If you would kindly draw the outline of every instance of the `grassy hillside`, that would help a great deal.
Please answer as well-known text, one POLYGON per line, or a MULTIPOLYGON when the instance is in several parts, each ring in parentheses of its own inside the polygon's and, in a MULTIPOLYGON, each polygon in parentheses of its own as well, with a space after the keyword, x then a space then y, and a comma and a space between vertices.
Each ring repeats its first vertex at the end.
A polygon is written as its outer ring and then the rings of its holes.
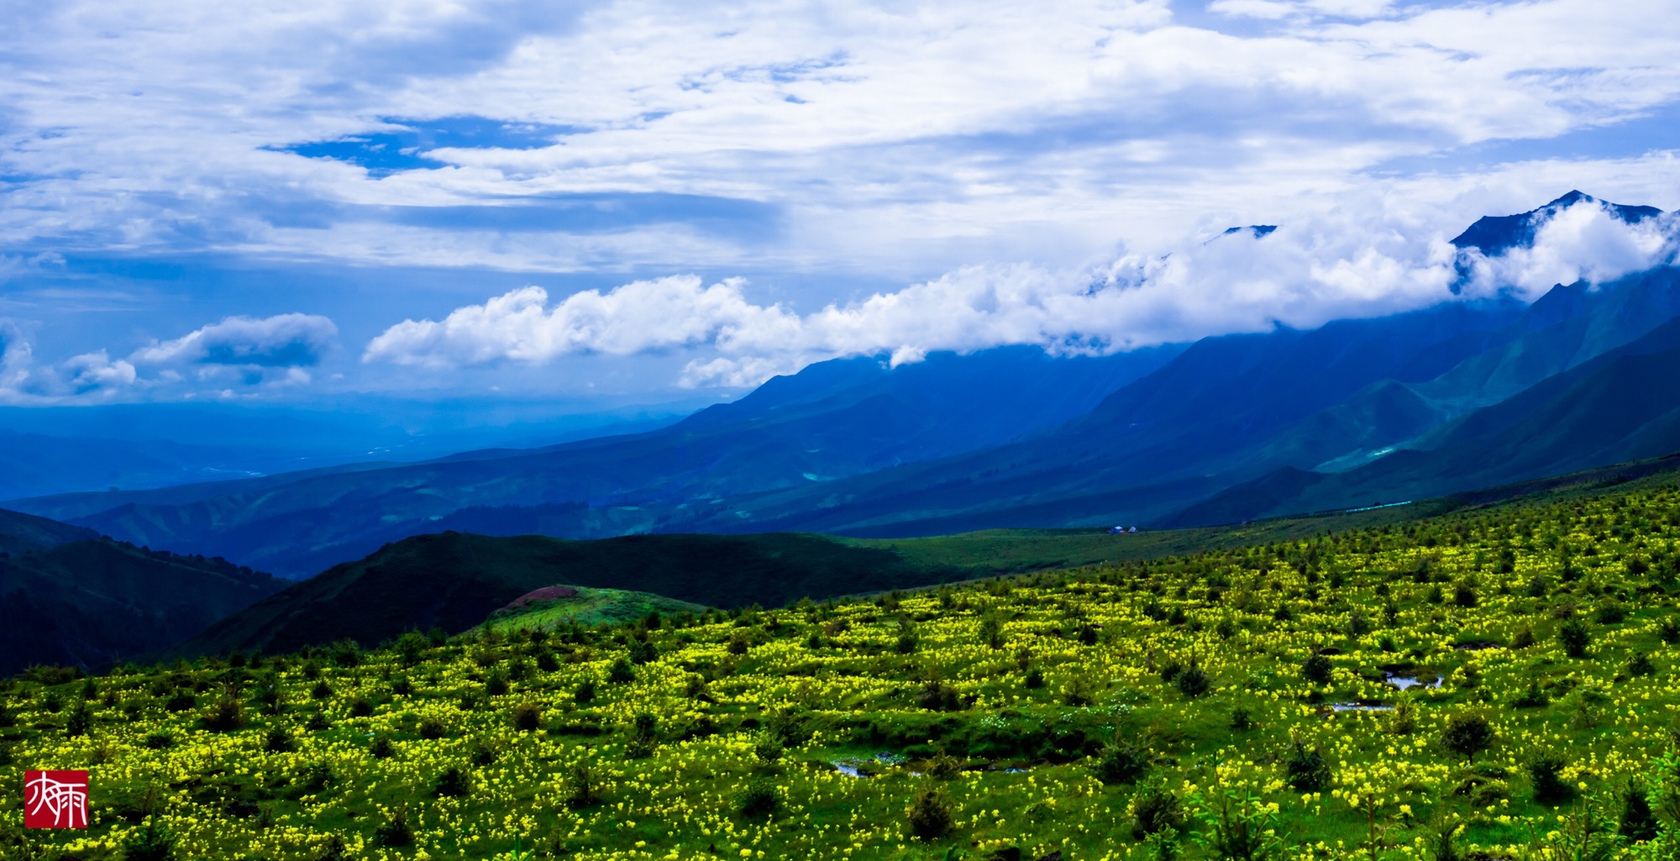
POLYGON ((668 616, 683 613, 693 614, 705 611, 705 607, 643 592, 575 587, 571 596, 537 601, 516 608, 497 611, 485 622, 488 627, 499 634, 510 635, 533 632, 549 632, 571 625, 595 625, 634 622, 648 617, 650 613, 668 616))
POLYGON ((906 859, 1329 858, 1667 858, 1680 838, 1671 800, 1680 796, 1676 651, 1680 649, 1680 491, 1661 475, 1425 519, 1217 551, 766 611, 708 612, 650 622, 434 639, 407 634, 391 648, 367 653, 344 645, 251 662, 244 655, 63 683, 44 674, 6 684, 0 762, 0 856, 15 858, 525 859, 716 858, 906 859), (80 835, 18 830, 22 768, 45 766, 93 771, 95 827, 80 835))

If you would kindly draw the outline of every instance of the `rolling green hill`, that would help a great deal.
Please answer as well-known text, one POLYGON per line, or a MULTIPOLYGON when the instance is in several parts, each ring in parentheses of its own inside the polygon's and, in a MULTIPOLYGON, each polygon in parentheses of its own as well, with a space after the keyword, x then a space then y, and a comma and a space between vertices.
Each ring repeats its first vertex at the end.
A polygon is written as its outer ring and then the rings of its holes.
POLYGON ((528 633, 534 631, 553 631, 567 623, 579 625, 618 624, 645 619, 651 612, 666 616, 680 613, 699 614, 708 608, 643 592, 583 587, 573 587, 571 595, 534 601, 524 606, 499 610, 486 619, 485 626, 501 634, 528 633))

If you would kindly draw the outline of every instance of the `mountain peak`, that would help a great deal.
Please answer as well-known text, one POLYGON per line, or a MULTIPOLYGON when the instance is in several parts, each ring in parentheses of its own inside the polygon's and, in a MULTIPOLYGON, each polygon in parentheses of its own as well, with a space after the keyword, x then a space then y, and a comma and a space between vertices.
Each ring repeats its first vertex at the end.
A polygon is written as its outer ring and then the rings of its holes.
POLYGON ((1450 242, 1460 249, 1476 248, 1487 256, 1497 256, 1515 247, 1532 245, 1537 230, 1558 213, 1579 203, 1600 204, 1616 218, 1628 223, 1637 223, 1662 214, 1662 210, 1647 206, 1627 206, 1603 201, 1578 190, 1572 190, 1552 201, 1529 212, 1503 216, 1484 216, 1450 242))

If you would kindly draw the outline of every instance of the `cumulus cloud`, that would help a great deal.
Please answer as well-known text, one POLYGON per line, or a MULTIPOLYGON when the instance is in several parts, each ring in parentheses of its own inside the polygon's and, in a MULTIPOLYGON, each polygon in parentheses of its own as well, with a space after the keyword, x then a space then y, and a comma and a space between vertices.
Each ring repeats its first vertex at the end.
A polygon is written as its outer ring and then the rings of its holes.
POLYGON ((135 362, 151 365, 197 364, 267 368, 315 366, 336 341, 337 329, 331 320, 321 316, 292 313, 259 319, 243 316, 230 317, 173 340, 144 347, 132 354, 135 362))
POLYGON ((230 317, 178 338, 141 347, 126 357, 113 358, 107 349, 80 354, 55 364, 36 364, 31 343, 17 323, 0 318, 0 402, 30 402, 122 397, 131 394, 177 389, 183 384, 299 385, 311 381, 307 368, 316 365, 336 343, 337 327, 325 317, 292 313, 265 318, 230 317))
POLYGON ((1603 281, 1674 260, 1676 224, 1672 217, 1625 223, 1596 201, 1584 200, 1551 214, 1538 226, 1533 243, 1492 257, 1456 248, 1439 233, 1418 233, 1378 210, 1337 211, 1276 229, 1227 231, 1169 254, 1125 254, 1097 266, 1060 270, 1025 264, 964 267, 926 282, 801 314, 779 303, 755 304, 740 279, 704 286, 695 275, 631 282, 610 291, 581 291, 549 307, 546 290, 531 286, 455 311, 441 321, 409 320, 392 327, 368 344, 363 361, 441 367, 508 361, 539 364, 573 353, 628 354, 685 349, 705 353, 688 360, 678 381, 685 386, 749 386, 817 360, 846 355, 888 355, 893 364, 917 361, 934 350, 971 351, 1009 344, 1032 344, 1056 354, 1095 354, 1278 326, 1313 328, 1333 319, 1394 313, 1441 302, 1505 293, 1531 299, 1558 282, 1603 281))
POLYGON ((479 305, 458 308, 442 321, 406 320, 372 340, 364 354, 364 361, 385 361, 407 365, 442 366, 479 363, 501 359, 539 363, 570 353, 599 353, 625 355, 710 343, 734 347, 738 338, 764 338, 770 333, 792 334, 800 321, 779 307, 761 307, 748 302, 743 291, 744 282, 735 279, 704 287, 697 276, 677 276, 628 283, 604 294, 594 289, 574 294, 546 311, 547 291, 534 286, 518 289, 479 305))

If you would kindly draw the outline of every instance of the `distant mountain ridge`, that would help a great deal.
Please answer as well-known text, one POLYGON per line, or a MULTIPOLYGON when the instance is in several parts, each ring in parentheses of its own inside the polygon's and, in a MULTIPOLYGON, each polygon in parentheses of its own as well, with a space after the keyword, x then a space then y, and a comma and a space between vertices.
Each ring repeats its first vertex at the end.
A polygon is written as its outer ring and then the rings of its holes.
MULTIPOLYGON (((419 464, 371 464, 251 480, 127 493, 82 494, 27 500, 19 507, 141 544, 223 556, 300 577, 418 534, 448 529, 588 538, 637 533, 808 531, 870 536, 928 535, 996 527, 1076 527, 1118 523, 1207 523, 1461 491, 1680 449, 1680 423, 1655 408, 1667 403, 1663 325, 1680 316, 1680 269, 1660 267, 1608 283, 1559 285, 1529 306, 1507 296, 1455 301, 1391 317, 1335 321, 1310 332, 1282 328, 1106 357, 1054 358, 1032 347, 1006 347, 891 367, 877 356, 837 360, 774 379, 735 403, 715 405, 661 430, 536 449, 472 452, 419 464), (1614 432, 1589 433, 1566 399, 1590 400, 1615 414, 1614 432), (1650 401, 1641 409, 1611 409, 1628 397, 1650 401)), ((1506 254, 1531 244, 1550 218, 1584 202, 1632 224, 1662 216, 1656 208, 1605 203, 1575 191, 1527 213, 1482 218, 1453 240, 1463 259, 1506 254)))

